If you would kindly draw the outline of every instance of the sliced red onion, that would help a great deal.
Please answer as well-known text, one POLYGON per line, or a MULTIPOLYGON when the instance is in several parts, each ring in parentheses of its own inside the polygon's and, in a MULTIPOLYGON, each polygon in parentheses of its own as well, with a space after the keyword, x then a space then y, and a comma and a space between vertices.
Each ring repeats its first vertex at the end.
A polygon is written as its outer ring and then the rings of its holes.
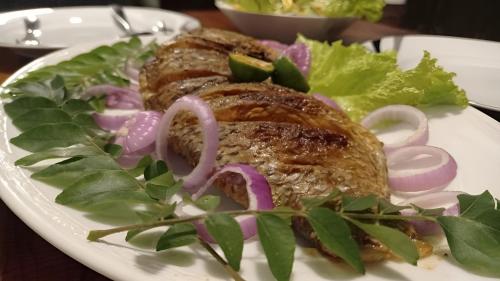
MULTIPOLYGON (((446 207, 442 214, 445 216, 458 216, 460 212, 459 209, 459 204, 457 196, 464 193, 457 191, 443 191, 439 192, 431 193, 418 196, 414 197, 403 202, 398 205, 406 206, 413 204, 421 208, 431 209, 434 208, 446 207)), ((417 232, 423 235, 429 235, 439 233, 441 230, 440 226, 436 223, 429 221, 411 221, 412 224, 417 232)), ((408 209, 406 210, 402 210, 401 213, 408 216, 417 214, 415 210, 408 209)))
POLYGON ((129 152, 134 152, 154 143, 156 139, 156 135, 162 115, 160 112, 154 111, 145 111, 137 113, 135 116, 133 124, 130 124, 128 128, 129 131, 126 140, 126 145, 129 152))
POLYGON ((143 109, 144 107, 141 96, 138 92, 133 90, 129 88, 123 88, 111 85, 98 85, 90 87, 82 94, 82 98, 89 98, 93 96, 106 95, 106 105, 108 108, 127 109, 143 109))
POLYGON ((209 176, 213 171, 215 167, 215 163, 219 144, 218 131, 218 125, 213 113, 207 103, 200 98, 195 96, 187 95, 176 100, 166 111, 161 121, 156 140, 156 152, 159 159, 164 160, 177 177, 183 180, 185 190, 190 192, 194 192, 206 182, 209 176), (199 161, 195 168, 187 175, 182 176, 177 174, 178 171, 176 162, 172 160, 172 153, 169 153, 168 144, 169 131, 174 117, 181 111, 189 111, 196 115, 202 128, 203 144, 199 161))
POLYGON ((304 76, 307 76, 309 72, 311 64, 311 53, 309 48, 303 43, 296 43, 292 45, 291 45, 285 49, 282 53, 282 55, 289 57, 298 67, 304 76))
POLYGON ((162 115, 161 113, 154 111, 143 111, 136 114, 124 123, 122 127, 116 132, 114 143, 122 146, 122 154, 118 160, 119 163, 124 166, 133 166, 144 156, 153 152, 155 148, 156 135, 162 115))
POLYGON ((134 114, 121 115, 115 115, 99 113, 94 113, 92 115, 97 125, 104 130, 111 131, 117 130, 121 128, 127 120, 128 120, 134 116, 134 114))
POLYGON ((277 41, 271 40, 260 40, 259 42, 263 45, 264 45, 270 48, 274 49, 279 52, 281 53, 282 52, 287 48, 288 48, 288 45, 281 43, 277 41))
MULTIPOLYGON (((152 144, 144 148, 133 153, 127 154, 122 154, 117 160, 118 163, 123 167, 132 167, 136 166, 139 161, 145 156, 150 154, 155 151, 155 146, 153 142, 152 144)), ((120 143, 115 143, 118 144, 120 143)))
POLYGON ((312 96, 316 99, 320 101, 338 111, 343 112, 343 111, 339 105, 332 99, 323 95, 317 93, 313 93, 312 96))
POLYGON ((443 187, 454 179, 456 175, 457 165, 452 156, 443 149, 431 146, 410 146, 395 150, 387 154, 387 162, 389 178, 389 184, 392 190, 406 192, 411 192, 424 191, 433 189, 443 187), (420 163, 420 167, 415 167, 407 168, 406 162, 414 159, 419 156, 431 156, 421 161, 426 163, 420 163))
POLYGON ((378 109, 370 113, 362 120, 361 124, 366 128, 370 129, 378 123, 382 121, 403 121, 409 123, 418 129, 413 134, 405 140, 396 143, 384 144, 384 151, 389 152, 402 147, 418 145, 423 145, 427 143, 429 135, 428 128, 428 120, 424 113, 414 107, 405 105, 390 105, 378 109))
MULTIPOLYGON (((259 173, 256 169, 250 166, 242 164, 227 164, 219 170, 208 180, 206 184, 202 187, 192 196, 193 200, 200 198, 212 185, 215 180, 221 175, 228 172, 235 173, 241 175, 245 181, 246 185, 245 185, 249 203, 248 210, 270 210, 274 208, 270 187, 265 177, 259 173)), ((257 233, 255 216, 240 216, 235 218, 239 224, 243 232, 244 240, 252 237, 257 233)), ((209 234, 205 227, 202 223, 196 223, 195 225, 200 236, 205 240, 209 242, 214 242, 214 240, 209 234)))

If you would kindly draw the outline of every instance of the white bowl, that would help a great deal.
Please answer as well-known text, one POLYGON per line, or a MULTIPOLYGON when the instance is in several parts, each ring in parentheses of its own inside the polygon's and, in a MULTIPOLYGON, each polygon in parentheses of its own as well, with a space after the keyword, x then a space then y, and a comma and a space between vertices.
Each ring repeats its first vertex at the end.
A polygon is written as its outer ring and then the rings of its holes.
POLYGON ((298 32, 309 38, 322 41, 326 40, 330 41, 338 39, 339 34, 353 23, 357 19, 352 17, 340 18, 331 18, 319 16, 306 16, 288 15, 264 14, 240 11, 235 9, 230 5, 221 1, 216 1, 215 3, 218 9, 222 11, 242 33, 261 39, 271 39, 286 43, 290 43, 294 42, 298 32))

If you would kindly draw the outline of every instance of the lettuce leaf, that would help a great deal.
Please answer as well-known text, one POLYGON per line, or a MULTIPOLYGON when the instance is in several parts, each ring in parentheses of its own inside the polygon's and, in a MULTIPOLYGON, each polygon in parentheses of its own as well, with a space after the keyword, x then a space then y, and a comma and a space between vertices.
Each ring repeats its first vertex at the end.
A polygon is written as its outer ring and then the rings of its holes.
POLYGON ((236 9, 244 11, 262 13, 270 13, 279 12, 283 10, 282 4, 281 0, 223 0, 227 3, 233 5, 236 9))
POLYGON ((312 40, 299 36, 298 40, 307 44, 312 52, 312 63, 308 81, 311 87, 311 92, 317 92, 333 98, 347 113, 353 120, 358 121, 371 111, 383 106, 393 104, 405 104, 420 107, 439 105, 455 105, 466 108, 468 101, 464 91, 453 82, 454 73, 447 72, 441 67, 437 65, 437 60, 432 58, 426 51, 421 61, 414 69, 404 71, 399 68, 396 62, 396 56, 394 52, 373 53, 357 43, 347 47, 342 45, 340 41, 336 42, 331 45, 312 40))
POLYGON ((382 16, 383 9, 385 5, 385 0, 335 0, 331 1, 327 0, 316 0, 311 2, 311 8, 319 15, 330 17, 360 17, 370 21, 377 22, 382 16))

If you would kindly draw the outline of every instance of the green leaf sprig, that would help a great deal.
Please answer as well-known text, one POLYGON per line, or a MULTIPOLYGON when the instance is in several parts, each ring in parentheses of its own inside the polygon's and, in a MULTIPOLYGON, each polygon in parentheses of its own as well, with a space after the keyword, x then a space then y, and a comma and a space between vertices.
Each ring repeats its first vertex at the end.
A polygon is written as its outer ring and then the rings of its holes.
POLYGON ((73 98, 78 98, 81 93, 89 86, 101 84, 111 84, 119 86, 127 86, 129 82, 128 78, 123 71, 125 65, 129 60, 134 61, 143 62, 154 53, 157 47, 157 43, 153 41, 149 44, 143 45, 137 37, 133 37, 128 41, 122 41, 109 46, 100 46, 87 53, 81 54, 69 60, 61 62, 55 65, 46 66, 31 72, 10 84, 4 89, 2 95, 6 97, 35 96, 44 97, 59 103, 64 99, 73 98))
POLYGON ((300 210, 285 208, 278 208, 274 210, 243 210, 216 212, 210 211, 204 214, 194 216, 178 217, 154 223, 125 226, 106 230, 94 230, 89 233, 88 240, 95 241, 113 233, 138 229, 149 229, 162 226, 172 226, 200 221, 204 221, 210 232, 216 239, 233 269, 238 271, 243 245, 243 241, 232 216, 253 215, 257 218, 258 236, 267 258, 270 269, 277 280, 289 280, 293 265, 295 245, 293 232, 287 220, 288 216, 307 220, 312 227, 319 241, 332 253, 341 258, 355 270, 360 273, 364 273, 365 269, 361 256, 361 251, 354 238, 356 231, 361 231, 389 249, 394 255, 415 266, 420 257, 415 243, 410 237, 394 226, 394 222, 421 220, 438 223, 444 231, 453 256, 464 267, 476 273, 491 276, 500 276, 498 267, 500 246, 500 212, 496 207, 496 201, 487 190, 481 195, 459 195, 461 213, 458 217, 445 216, 433 210, 428 211, 417 206, 397 206, 372 196, 360 197, 355 202, 347 195, 336 190, 326 197, 340 203, 339 210, 327 207, 321 198, 305 199, 306 207, 300 210), (397 211, 387 211, 403 209, 413 209, 417 214, 409 216, 402 215, 397 211))

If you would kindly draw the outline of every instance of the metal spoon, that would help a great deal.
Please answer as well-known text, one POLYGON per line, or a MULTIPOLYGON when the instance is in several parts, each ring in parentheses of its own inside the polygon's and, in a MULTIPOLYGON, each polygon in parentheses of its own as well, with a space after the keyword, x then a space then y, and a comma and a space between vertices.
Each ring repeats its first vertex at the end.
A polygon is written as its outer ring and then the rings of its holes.
POLYGON ((31 15, 24 18, 25 30, 26 33, 24 38, 22 39, 16 39, 16 43, 19 44, 27 46, 36 46, 40 45, 40 42, 38 38, 41 36, 42 32, 40 29, 40 21, 37 16, 31 15))
POLYGON ((110 5, 112 12, 112 17, 116 25, 124 32, 126 36, 134 36, 147 35, 151 35, 154 33, 150 32, 136 32, 131 26, 125 14, 122 6, 118 5, 110 5))

